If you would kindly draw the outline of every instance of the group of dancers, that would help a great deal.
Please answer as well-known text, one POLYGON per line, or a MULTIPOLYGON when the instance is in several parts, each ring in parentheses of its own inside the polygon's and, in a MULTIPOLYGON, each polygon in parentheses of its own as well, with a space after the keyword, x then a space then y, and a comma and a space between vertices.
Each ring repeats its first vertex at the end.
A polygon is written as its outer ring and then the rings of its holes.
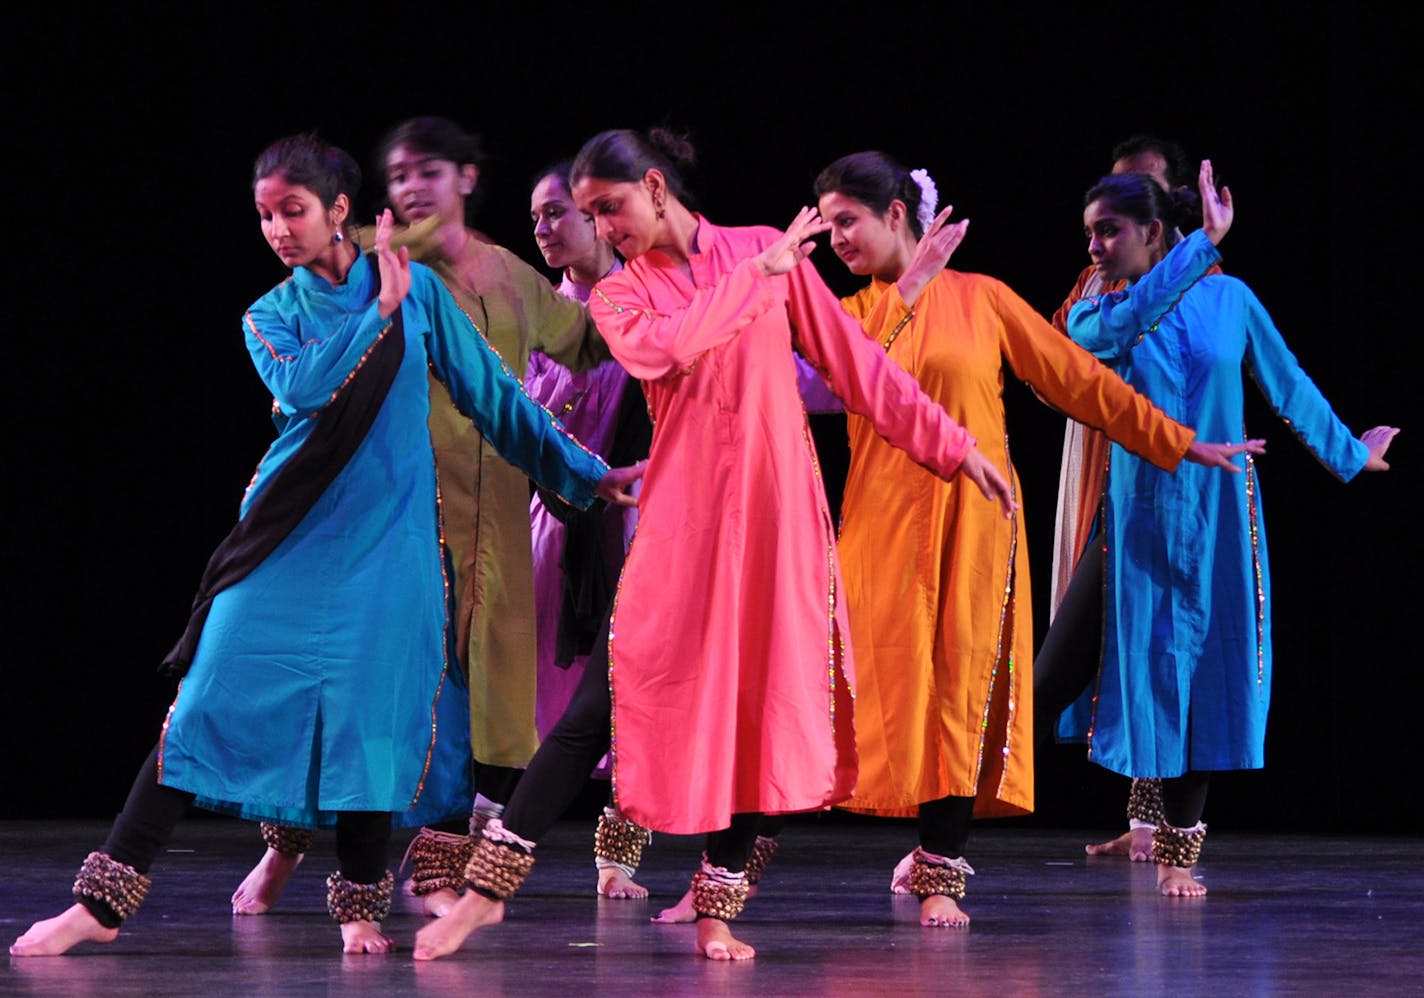
POLYGON ((845 155, 819 173, 815 198, 785 229, 720 227, 699 213, 684 178, 694 150, 668 130, 603 132, 533 180, 534 237, 559 287, 469 226, 481 155, 475 138, 444 118, 416 118, 390 131, 377 156, 389 206, 369 229, 352 224, 362 174, 350 156, 310 134, 280 139, 256 158, 252 190, 265 239, 292 275, 249 308, 242 322, 251 358, 272 396, 278 433, 247 489, 239 521, 208 563, 187 629, 164 665, 182 680, 159 737, 105 843, 83 861, 69 910, 34 925, 10 947, 15 956, 53 955, 114 937, 148 892, 150 867, 191 803, 260 821, 267 850, 232 898, 235 913, 258 914, 273 905, 319 828, 335 827, 338 867, 326 884, 345 953, 389 951, 382 927, 397 888, 387 855, 394 825, 414 827, 409 887, 433 918, 416 936, 417 960, 452 954, 474 930, 497 922, 534 863, 536 845, 599 768, 610 771, 610 799, 594 835, 599 894, 646 898, 634 875, 651 831, 708 836, 687 895, 661 917, 696 922, 697 952, 717 960, 754 955, 730 929, 775 849, 781 815, 832 808, 918 819, 918 844, 893 870, 892 889, 920 897, 922 925, 963 926, 970 818, 1031 812, 1035 731, 1086 739, 1091 760, 1133 778, 1129 835, 1105 848, 1155 860, 1162 894, 1196 896, 1208 772, 1260 767, 1271 678, 1270 583, 1254 458, 1265 448, 1243 428, 1243 368, 1302 442, 1340 479, 1385 468, 1392 426, 1353 436, 1298 365, 1251 290, 1217 265, 1235 207, 1203 161, 1194 194, 1172 143, 1141 138, 1114 151, 1113 170, 1086 193, 1083 220, 1091 262, 1051 325, 999 280, 946 269, 969 224, 940 209, 933 179, 877 151, 845 155), (1002 401, 1004 365, 1067 417, 1053 620, 1035 672, 1026 544, 1002 401), (832 522, 806 412, 844 406, 852 450, 839 527, 832 522), (819 234, 866 288, 838 302, 807 259, 819 234))

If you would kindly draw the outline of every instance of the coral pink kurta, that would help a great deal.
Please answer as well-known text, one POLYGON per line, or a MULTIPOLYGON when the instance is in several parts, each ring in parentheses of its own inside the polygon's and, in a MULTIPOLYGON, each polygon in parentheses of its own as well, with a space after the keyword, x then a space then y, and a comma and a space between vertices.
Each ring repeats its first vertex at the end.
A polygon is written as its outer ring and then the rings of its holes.
POLYGON ((851 665, 831 521, 797 385, 792 343, 824 373, 849 410, 864 414, 887 438, 940 475, 952 476, 973 442, 846 314, 807 261, 785 276, 763 278, 751 259, 780 234, 765 228, 721 229, 703 220, 696 235, 690 280, 665 253, 650 251, 599 284, 589 306, 616 359, 643 382, 656 428, 640 501, 640 523, 622 575, 610 640, 615 796, 625 815, 654 830, 688 834, 725 828, 733 812, 803 812, 848 798, 857 776, 848 684, 851 665))

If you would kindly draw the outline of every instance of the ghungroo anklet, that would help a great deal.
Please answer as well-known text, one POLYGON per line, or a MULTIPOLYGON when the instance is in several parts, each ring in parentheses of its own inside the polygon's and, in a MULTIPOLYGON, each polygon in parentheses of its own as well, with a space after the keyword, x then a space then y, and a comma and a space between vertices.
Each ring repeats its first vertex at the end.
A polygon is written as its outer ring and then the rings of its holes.
POLYGON ((1153 836, 1154 860, 1161 865, 1189 868, 1196 864, 1199 859, 1207 828, 1200 820, 1192 828, 1180 828, 1164 822, 1158 824, 1153 836))
POLYGON ((260 826, 262 836, 266 845, 285 857, 299 856, 310 850, 315 834, 309 829, 287 827, 263 821, 260 826))
POLYGON ((328 911, 334 920, 343 924, 356 921, 382 922, 389 915, 394 891, 394 875, 388 870, 379 882, 368 884, 358 884, 346 879, 338 872, 332 873, 327 879, 327 897, 328 911))
POLYGON ((492 818, 487 823, 465 868, 465 879, 472 888, 492 900, 508 900, 519 889, 534 863, 535 858, 532 854, 533 843, 522 839, 505 829, 500 819, 492 818))
POLYGON ((471 836, 444 832, 424 826, 408 848, 402 868, 408 860, 412 865, 411 892, 416 896, 425 896, 446 888, 458 892, 465 887, 465 870, 475 848, 475 841, 471 836))
POLYGON ((758 884, 779 847, 778 839, 759 835, 756 839, 753 849, 748 859, 745 873, 748 884, 754 885, 758 884))
POLYGON ((704 858, 700 870, 692 877, 691 888, 693 907, 698 917, 706 917, 729 922, 743 911, 750 889, 745 871, 732 872, 720 867, 713 867, 704 858))
POLYGON ((611 808, 605 808, 599 819, 595 835, 594 851, 596 864, 600 869, 616 867, 631 878, 639 866, 644 847, 651 839, 651 832, 611 808))
POLYGON ((106 853, 94 851, 86 857, 76 877, 72 892, 77 898, 90 898, 107 906, 120 921, 130 916, 138 909, 150 889, 152 881, 133 867, 115 860, 106 853))
POLYGON ((966 876, 974 873, 972 868, 962 857, 950 858, 929 853, 918 847, 913 854, 914 858, 910 869, 908 887, 910 893, 922 899, 935 895, 942 895, 956 901, 962 900, 966 892, 966 876))
POLYGON ((1165 820, 1162 801, 1162 783, 1160 779, 1152 778, 1133 778, 1127 804, 1126 814, 1130 823, 1139 822, 1154 828, 1165 820))

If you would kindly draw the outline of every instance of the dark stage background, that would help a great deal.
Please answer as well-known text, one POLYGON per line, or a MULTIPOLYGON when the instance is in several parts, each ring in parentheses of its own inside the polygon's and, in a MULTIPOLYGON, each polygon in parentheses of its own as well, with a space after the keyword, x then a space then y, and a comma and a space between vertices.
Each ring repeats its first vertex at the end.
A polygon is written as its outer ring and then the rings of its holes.
MULTIPOLYGON (((1340 414, 1357 432, 1377 423, 1404 425, 1390 472, 1343 487, 1323 471, 1257 397, 1248 422, 1272 447, 1261 468, 1275 582, 1276 678, 1267 770, 1218 779, 1207 817, 1221 828, 1420 831, 1419 660, 1406 618, 1416 612, 1419 481, 1412 399, 1419 205, 1410 34, 1390 17, 1361 8, 1285 2, 1160 12, 1143 6, 920 5, 769 5, 763 9, 595 4, 508 14, 488 5, 383 7, 381 18, 346 9, 296 15, 280 5, 246 5, 234 16, 137 6, 22 16, 5 41, 9 159, 8 343, 5 543, 4 817, 109 816, 154 738, 173 690, 153 669, 179 632, 206 556, 231 524, 243 488, 271 436, 267 395, 250 367, 237 321, 244 307, 283 276, 259 234, 249 195, 250 160, 270 138, 314 127, 367 162, 379 133, 412 113, 445 113, 484 133, 489 151, 480 228, 538 265, 526 215, 529 174, 602 128, 671 122, 692 129, 704 156, 699 186, 707 215, 722 224, 789 222, 820 166, 842 153, 879 146, 932 171, 944 197, 975 222, 953 265, 1002 277, 1046 315, 1060 302, 1085 260, 1079 196, 1107 166, 1110 146, 1135 131, 1157 131, 1212 159, 1236 194, 1240 216, 1224 247, 1228 270, 1250 282, 1340 414)), ((1042 635, 1062 420, 1010 377, 1006 390, 1013 446, 1027 499, 1038 634, 1042 635)), ((1125 782, 1084 763, 1078 748, 1040 752, 1040 823, 1119 825, 1125 782)), ((830 479, 844 466, 843 438, 833 420, 818 422, 830 479)), ((824 245, 816 263, 840 293, 856 286, 824 245)))

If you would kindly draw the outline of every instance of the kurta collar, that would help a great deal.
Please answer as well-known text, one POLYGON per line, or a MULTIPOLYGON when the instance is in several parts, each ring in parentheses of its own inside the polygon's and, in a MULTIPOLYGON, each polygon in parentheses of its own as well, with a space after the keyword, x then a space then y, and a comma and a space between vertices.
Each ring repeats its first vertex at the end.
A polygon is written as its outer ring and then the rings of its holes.
POLYGON ((300 266, 293 269, 293 281, 304 291, 315 292, 353 306, 364 304, 370 298, 374 282, 374 271, 365 253, 358 253, 357 258, 348 272, 344 284, 332 285, 329 281, 306 268, 300 266))
MULTIPOLYGON (((707 256, 717 238, 720 228, 711 224, 699 213, 693 212, 699 224, 695 234, 696 250, 688 259, 688 264, 697 273, 696 263, 707 256)), ((670 255, 663 250, 652 249, 644 254, 649 264, 659 268, 671 268, 676 266, 670 255)))

